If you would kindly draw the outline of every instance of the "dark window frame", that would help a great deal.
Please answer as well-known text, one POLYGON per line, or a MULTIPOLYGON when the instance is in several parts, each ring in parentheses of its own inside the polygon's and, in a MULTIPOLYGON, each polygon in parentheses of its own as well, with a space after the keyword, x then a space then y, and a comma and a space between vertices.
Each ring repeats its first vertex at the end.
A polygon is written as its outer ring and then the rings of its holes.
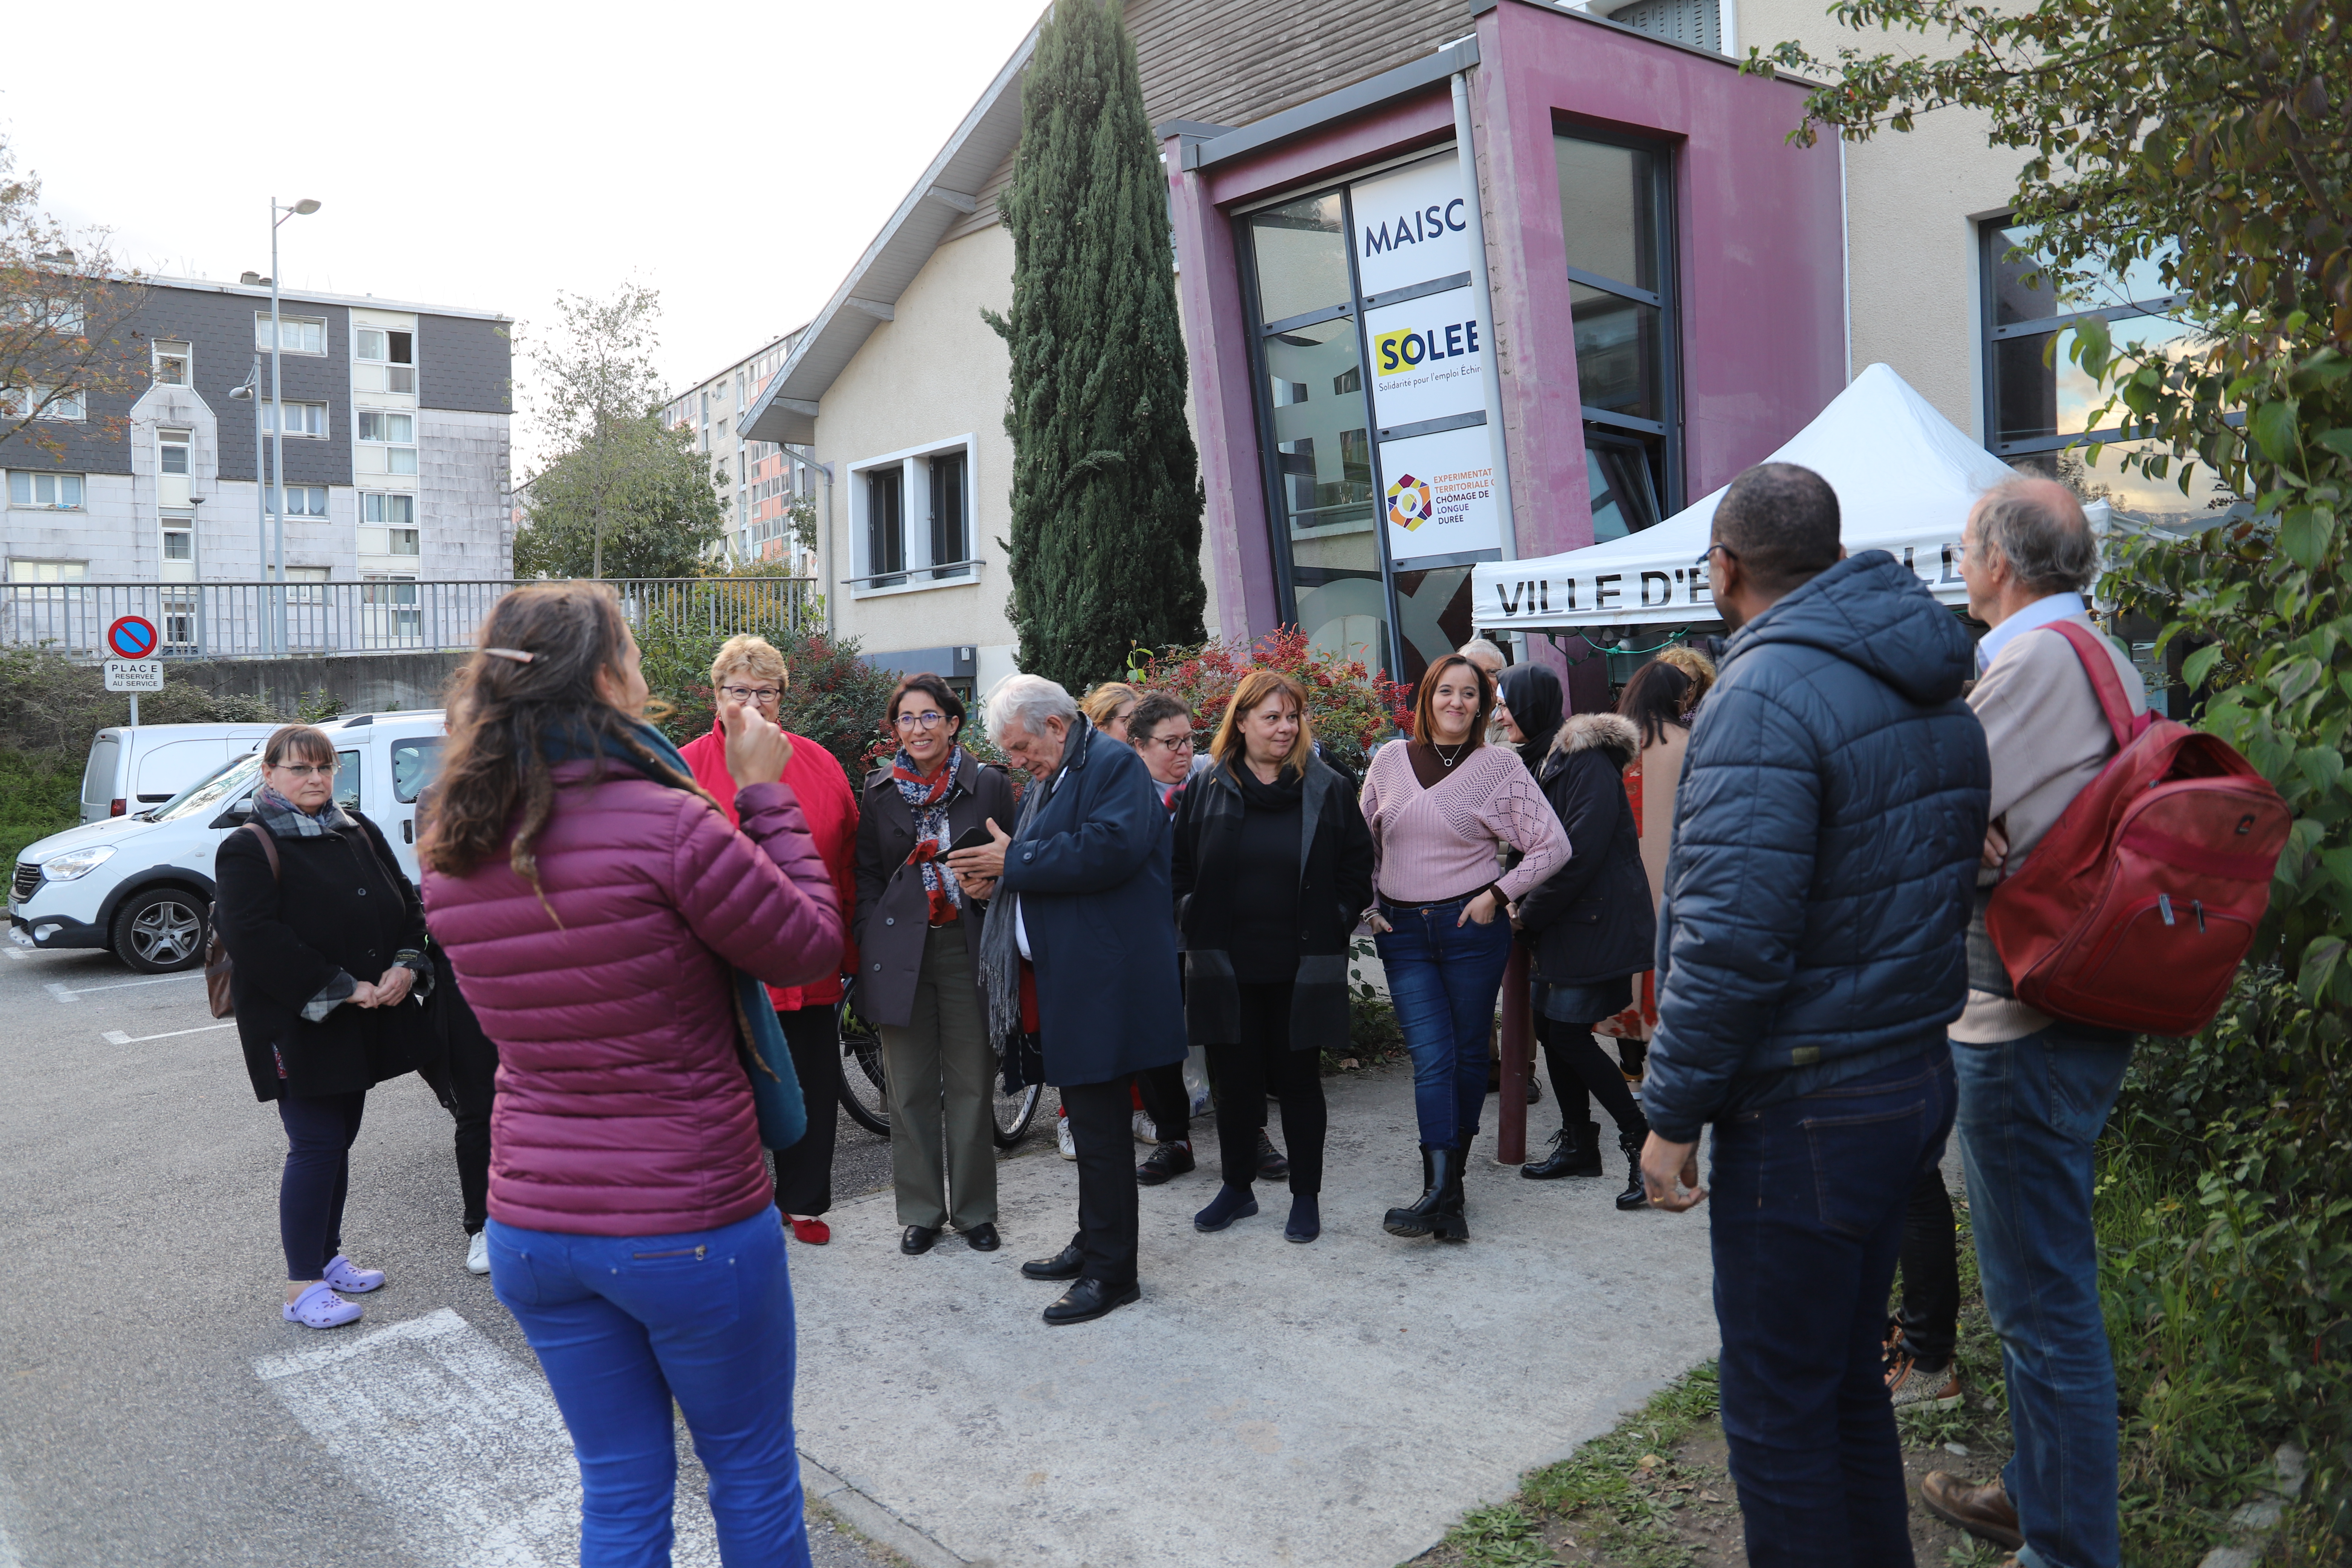
POLYGON ((934 581, 950 581, 969 578, 969 454, 965 448, 957 447, 929 455, 927 459, 931 570, 929 576, 934 581))
POLYGON ((863 579, 867 587, 897 586, 906 582, 904 518, 905 464, 899 462, 866 470, 867 568, 863 579), (887 498, 887 507, 880 504, 887 498))
POLYGON ((1649 202, 1660 289, 1654 290, 1565 266, 1566 281, 1601 290, 1655 308, 1660 311, 1660 421, 1645 420, 1580 404, 1580 419, 1607 435, 1654 438, 1661 444, 1660 521, 1686 506, 1680 316, 1682 284, 1677 205, 1680 142, 1672 138, 1644 135, 1594 124, 1555 112, 1553 136, 1651 153, 1655 173, 1649 202))

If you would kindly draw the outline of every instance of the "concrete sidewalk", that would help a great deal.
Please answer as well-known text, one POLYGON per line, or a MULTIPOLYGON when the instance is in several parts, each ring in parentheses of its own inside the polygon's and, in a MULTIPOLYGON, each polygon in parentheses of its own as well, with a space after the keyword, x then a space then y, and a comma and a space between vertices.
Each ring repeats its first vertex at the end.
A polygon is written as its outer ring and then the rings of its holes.
MULTIPOLYGON (((1076 1167, 1045 1154, 1000 1167, 1002 1251, 984 1257, 949 1236, 930 1256, 905 1258, 887 1191, 835 1208, 830 1247, 792 1248, 800 1346, 797 1407, 803 1452, 946 1552, 971 1563, 1389 1568, 1432 1546, 1466 1508, 1511 1495, 1522 1473, 1610 1426, 1623 1409, 1717 1350, 1704 1209, 1681 1216, 1613 1210, 1623 1172, 1613 1152, 1609 1178, 1534 1184, 1493 1163, 1494 1099, 1468 1173, 1472 1242, 1458 1247, 1388 1237, 1379 1219, 1419 1185, 1408 1068, 1333 1079, 1321 1240, 1304 1247, 1282 1239, 1287 1188, 1260 1183, 1261 1215, 1213 1237, 1194 1232, 1190 1216, 1216 1192, 1214 1140, 1205 1117, 1194 1125, 1202 1170, 1142 1195, 1141 1300, 1097 1323, 1049 1331, 1038 1314, 1061 1288, 1022 1279, 1019 1262, 1056 1251, 1075 1228, 1076 1167)), ((1530 1110, 1530 1143, 1538 1147, 1559 1121, 1550 1100, 1530 1110)))

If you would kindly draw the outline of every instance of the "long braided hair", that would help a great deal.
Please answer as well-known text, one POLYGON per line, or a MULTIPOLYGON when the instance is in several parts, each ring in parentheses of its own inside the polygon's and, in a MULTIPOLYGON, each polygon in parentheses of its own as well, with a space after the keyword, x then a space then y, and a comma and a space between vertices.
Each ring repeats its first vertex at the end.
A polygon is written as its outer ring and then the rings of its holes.
POLYGON ((651 773, 709 800, 709 794, 655 753, 635 732, 637 718, 604 700, 595 689, 598 670, 621 674, 631 637, 613 590, 597 583, 541 583, 520 587, 501 597, 484 620, 477 651, 453 679, 448 703, 448 736, 417 852, 424 864, 448 876, 467 876, 506 846, 508 863, 541 894, 534 846, 553 814, 556 795, 548 753, 602 758, 615 748, 638 759, 651 773))

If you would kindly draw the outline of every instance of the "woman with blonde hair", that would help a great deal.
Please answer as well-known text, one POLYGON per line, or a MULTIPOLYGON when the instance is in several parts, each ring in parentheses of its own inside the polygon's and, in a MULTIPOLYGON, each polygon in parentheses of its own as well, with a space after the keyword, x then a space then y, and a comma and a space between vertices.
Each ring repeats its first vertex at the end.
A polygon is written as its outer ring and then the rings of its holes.
MULTIPOLYGON (((842 1051, 837 1008, 845 994, 840 973, 856 972, 856 948, 846 942, 840 970, 800 986, 769 986, 769 995, 794 1065, 807 1114, 807 1131, 797 1143, 772 1154, 776 1202, 796 1240, 815 1246, 829 1242, 830 1177, 836 1144, 842 1051)), ((763 637, 746 633, 722 644, 710 670, 716 710, 712 730, 679 749, 694 778, 736 825, 736 785, 727 768, 726 742, 729 710, 750 709, 776 722, 790 677, 782 654, 763 637)), ((858 804, 839 762, 817 742, 785 730, 793 752, 782 782, 793 788, 846 921, 856 902, 856 839, 859 819, 858 804)))
POLYGON ((1121 681, 1104 681, 1091 688, 1078 701, 1081 710, 1091 724, 1109 737, 1129 744, 1129 724, 1141 693, 1132 686, 1121 681))
POLYGON ((538 1354, 581 1461, 583 1565, 646 1563, 667 1557, 676 1474, 673 1408, 682 1413, 707 1470, 721 1557, 730 1562, 805 1565, 810 1561, 792 1417, 795 1335, 785 1252, 750 1073, 790 1067, 758 985, 806 985, 838 973, 843 924, 837 898, 785 775, 795 748, 753 703, 726 708, 726 756, 740 827, 695 783, 675 748, 644 719, 649 699, 637 648, 608 586, 543 582, 509 592, 485 618, 481 646, 458 675, 441 771, 420 848, 428 919, 500 1060, 488 1226, 493 1289, 538 1354))
POLYGON ((1258 668, 1243 675, 1212 744, 1213 765, 1196 774, 1181 795, 1174 825, 1173 882, 1185 960, 1187 1026, 1192 1042, 1205 1047, 1214 1083, 1223 1186, 1193 1222, 1200 1232, 1215 1232, 1259 1212, 1254 1195, 1263 1109, 1269 1088, 1280 1100, 1292 1202, 1284 1237, 1300 1244, 1318 1239, 1326 1121, 1318 1052, 1346 1047, 1349 1016, 1346 981, 1349 939, 1371 892, 1373 844, 1352 790, 1315 752, 1305 689, 1290 676, 1258 668))

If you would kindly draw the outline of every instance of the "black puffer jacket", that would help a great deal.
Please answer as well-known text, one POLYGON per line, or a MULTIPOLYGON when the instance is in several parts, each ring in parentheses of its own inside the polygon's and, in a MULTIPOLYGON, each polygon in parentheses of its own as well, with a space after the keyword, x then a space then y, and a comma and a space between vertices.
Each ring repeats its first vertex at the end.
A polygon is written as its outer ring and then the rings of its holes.
POLYGON ((1990 769, 1983 731, 1958 695, 1970 666, 1970 644, 1957 617, 1885 551, 1870 550, 1839 563, 1780 601, 1732 637, 1694 728, 1677 796, 1657 949, 1659 1025, 1650 1054, 1643 1110, 1663 1137, 1686 1142, 1718 1116, 1823 1088, 1934 1044, 1961 1011, 1966 994, 1965 928, 1989 808, 1990 769))
POLYGON ((1591 984, 1639 973, 1651 967, 1657 927, 1622 773, 1640 751, 1640 731, 1631 721, 1606 712, 1569 717, 1541 763, 1537 779, 1566 830, 1572 856, 1560 870, 1520 902, 1517 920, 1523 931, 1533 936, 1536 976, 1554 985, 1591 984))

